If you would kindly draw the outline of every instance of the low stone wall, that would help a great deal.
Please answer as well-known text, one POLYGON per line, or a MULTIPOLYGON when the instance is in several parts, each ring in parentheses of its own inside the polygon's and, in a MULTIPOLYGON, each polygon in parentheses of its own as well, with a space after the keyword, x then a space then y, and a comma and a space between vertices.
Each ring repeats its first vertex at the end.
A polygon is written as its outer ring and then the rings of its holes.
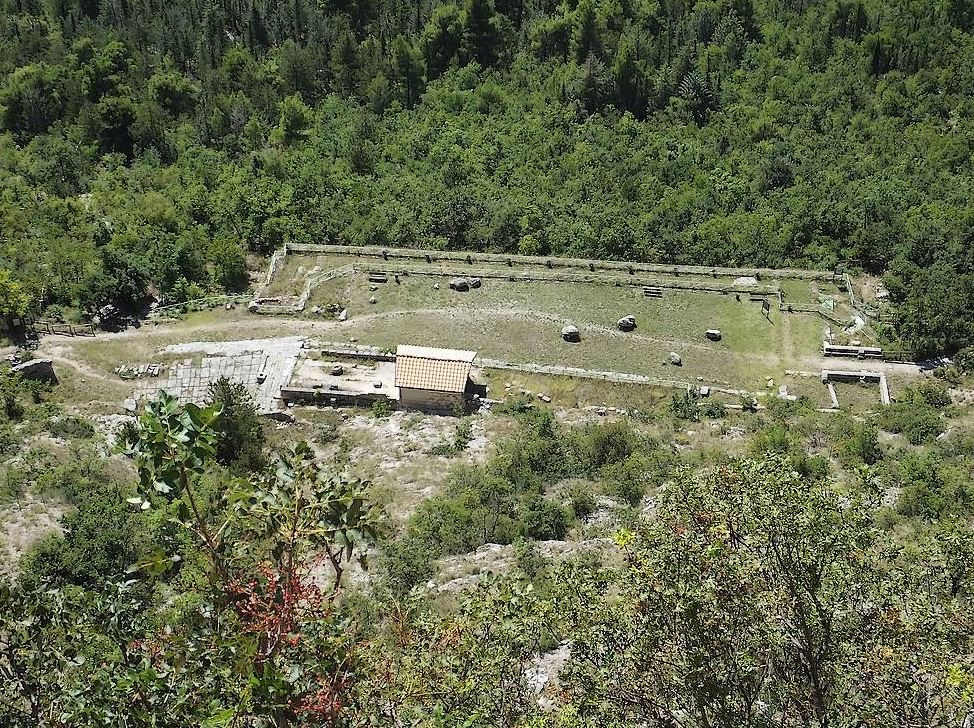
POLYGON ((545 266, 551 269, 578 268, 593 272, 597 270, 636 273, 661 273, 671 275, 693 275, 713 277, 743 277, 748 276, 810 280, 833 280, 835 272, 798 269, 777 269, 655 264, 634 262, 551 257, 541 257, 473 252, 385 248, 374 246, 351 246, 328 244, 290 244, 287 251, 291 253, 315 253, 358 256, 391 260, 399 259, 410 260, 463 262, 468 264, 484 263, 525 266, 545 266))
POLYGON ((365 407, 371 407, 376 401, 386 401, 395 408, 396 402, 383 393, 359 393, 336 390, 291 387, 283 387, 280 392, 281 398, 286 404, 303 404, 319 406, 344 407, 360 406, 365 407))

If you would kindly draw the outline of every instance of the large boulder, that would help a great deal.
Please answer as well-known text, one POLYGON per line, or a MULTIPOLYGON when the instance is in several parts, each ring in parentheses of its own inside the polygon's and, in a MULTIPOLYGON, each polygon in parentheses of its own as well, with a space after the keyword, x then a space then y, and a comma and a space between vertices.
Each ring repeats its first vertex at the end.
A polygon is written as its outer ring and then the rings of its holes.
POLYGON ((26 379, 53 383, 57 383, 58 380, 53 368, 53 362, 49 359, 34 359, 22 363, 12 367, 10 371, 26 379))
POLYGON ((636 327, 636 321, 634 315, 628 315, 618 320, 617 325, 620 330, 626 332, 633 331, 636 327))
POLYGON ((450 284, 450 288, 455 291, 464 292, 468 291, 470 287, 470 283, 467 278, 460 277, 462 278, 457 278, 451 279, 450 284))
POLYGON ((566 325, 561 331, 561 337, 567 342, 576 343, 580 341, 580 333, 577 327, 573 325, 566 325))
POLYGON ((682 359, 680 355, 675 352, 669 352, 669 360, 670 364, 677 366, 682 366, 682 359))

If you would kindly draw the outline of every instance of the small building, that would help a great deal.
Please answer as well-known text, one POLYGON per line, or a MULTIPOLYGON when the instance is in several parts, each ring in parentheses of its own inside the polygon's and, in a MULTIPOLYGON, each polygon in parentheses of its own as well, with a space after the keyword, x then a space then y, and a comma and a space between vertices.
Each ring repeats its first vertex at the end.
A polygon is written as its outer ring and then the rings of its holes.
POLYGON ((399 403, 402 408, 451 413, 461 411, 466 408, 472 385, 470 378, 471 366, 477 352, 406 345, 399 345, 396 350, 395 365, 395 386, 399 388, 399 403))

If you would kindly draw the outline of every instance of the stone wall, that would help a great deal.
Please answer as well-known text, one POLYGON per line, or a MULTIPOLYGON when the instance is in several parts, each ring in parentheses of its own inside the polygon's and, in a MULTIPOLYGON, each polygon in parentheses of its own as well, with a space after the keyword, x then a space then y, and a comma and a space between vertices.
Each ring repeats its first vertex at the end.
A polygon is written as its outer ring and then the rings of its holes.
POLYGON ((446 392, 400 387, 400 408, 450 414, 462 411, 466 408, 467 402, 465 393, 446 392))

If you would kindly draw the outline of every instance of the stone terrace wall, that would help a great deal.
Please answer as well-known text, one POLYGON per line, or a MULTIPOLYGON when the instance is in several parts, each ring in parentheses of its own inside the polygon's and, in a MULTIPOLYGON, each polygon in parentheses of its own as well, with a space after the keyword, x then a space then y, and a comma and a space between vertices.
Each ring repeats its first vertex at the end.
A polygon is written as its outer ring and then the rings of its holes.
POLYGON ((473 252, 384 248, 376 246, 350 246, 327 244, 291 244, 287 246, 287 253, 310 253, 360 256, 366 258, 379 258, 385 260, 414 260, 427 262, 442 261, 527 266, 543 266, 552 269, 581 269, 593 272, 598 270, 617 272, 666 274, 675 276, 688 275, 719 277, 746 277, 833 281, 834 272, 798 269, 784 269, 671 265, 630 262, 551 257, 541 257, 473 252))

